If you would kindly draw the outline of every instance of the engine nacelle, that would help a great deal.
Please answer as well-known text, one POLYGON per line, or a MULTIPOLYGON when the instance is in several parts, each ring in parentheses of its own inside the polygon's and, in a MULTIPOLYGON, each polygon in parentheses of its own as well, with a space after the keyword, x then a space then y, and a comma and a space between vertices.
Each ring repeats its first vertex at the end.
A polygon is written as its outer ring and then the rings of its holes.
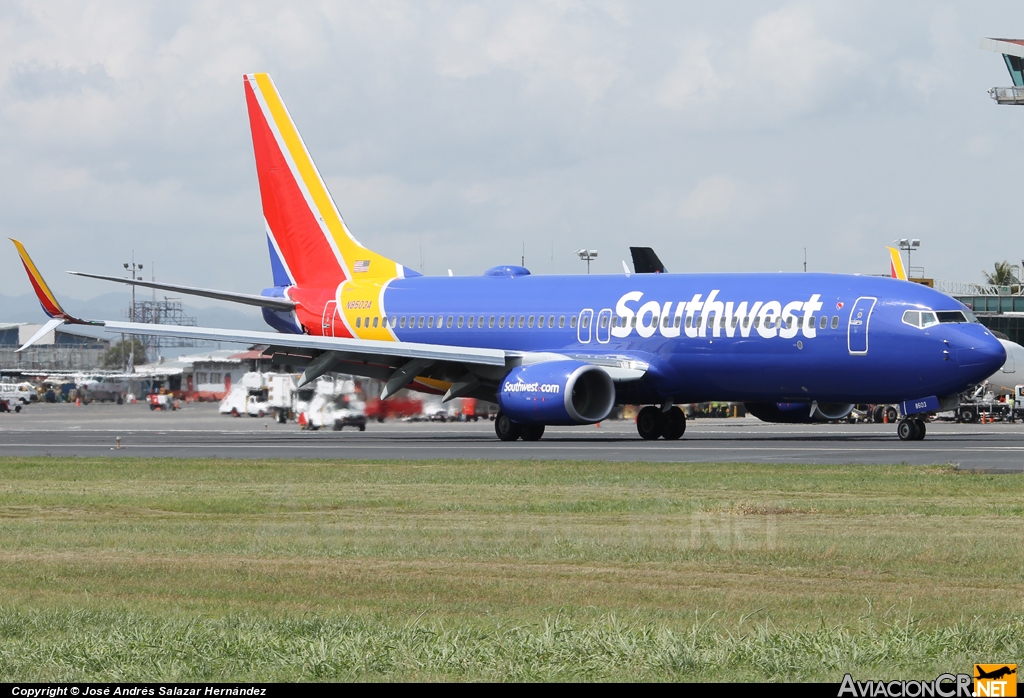
POLYGON ((845 418, 853 409, 855 404, 835 403, 814 403, 745 403, 746 410, 762 421, 777 423, 805 423, 826 422, 845 418))
POLYGON ((502 411, 514 422, 524 424, 567 425, 596 423, 608 417, 615 404, 615 387, 609 374, 598 366, 578 361, 565 360, 544 362, 515 368, 503 379, 498 391, 497 400, 502 411))

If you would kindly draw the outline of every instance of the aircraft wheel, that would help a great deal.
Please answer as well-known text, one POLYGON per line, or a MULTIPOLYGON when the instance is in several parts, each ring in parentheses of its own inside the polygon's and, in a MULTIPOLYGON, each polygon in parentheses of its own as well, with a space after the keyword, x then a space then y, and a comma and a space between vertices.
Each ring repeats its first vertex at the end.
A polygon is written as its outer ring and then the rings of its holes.
POLYGON ((972 406, 968 405, 960 408, 958 413, 959 419, 962 423, 975 423, 978 418, 977 410, 972 406))
POLYGON ((525 441, 537 441, 541 439, 545 430, 545 425, 541 424, 537 425, 527 425, 523 427, 522 434, 522 439, 525 441))
POLYGON ((913 440, 919 441, 924 440, 926 433, 926 423, 922 418, 914 420, 916 424, 917 432, 913 440))
POLYGON ((907 441, 916 440, 920 429, 918 428, 916 420, 908 419, 903 419, 898 423, 897 432, 900 440, 907 441))
POLYGON ((499 412, 495 421, 495 431, 499 439, 503 441, 515 441, 522 436, 523 430, 523 426, 513 422, 503 412, 499 412))
POLYGON ((637 430, 640 436, 645 440, 655 440, 662 436, 662 414, 660 408, 653 406, 647 406, 640 411, 636 419, 637 430))
POLYGON ((684 434, 686 427, 686 418, 684 413, 679 407, 673 406, 668 412, 662 414, 662 436, 667 440, 677 440, 684 434))

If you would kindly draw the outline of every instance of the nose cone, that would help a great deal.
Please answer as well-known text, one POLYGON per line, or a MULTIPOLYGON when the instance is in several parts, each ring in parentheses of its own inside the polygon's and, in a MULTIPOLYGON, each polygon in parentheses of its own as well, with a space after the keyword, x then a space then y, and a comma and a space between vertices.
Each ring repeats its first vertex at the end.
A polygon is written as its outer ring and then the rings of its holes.
POLYGON ((970 341, 964 343, 967 345, 957 349, 957 363, 967 379, 973 382, 980 382, 1000 369, 1006 361, 1007 356, 1006 351, 1000 341, 978 325, 977 330, 971 333, 970 341))

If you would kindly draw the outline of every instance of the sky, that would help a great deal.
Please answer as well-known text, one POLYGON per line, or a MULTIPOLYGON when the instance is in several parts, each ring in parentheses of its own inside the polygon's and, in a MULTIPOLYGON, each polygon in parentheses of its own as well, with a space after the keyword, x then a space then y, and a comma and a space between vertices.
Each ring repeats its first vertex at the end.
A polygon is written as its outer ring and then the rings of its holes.
MULTIPOLYGON (((1011 83, 1000 55, 978 49, 982 36, 1024 37, 1019 2, 749 2, 510 0, 483 3, 391 0, 317 3, 47 2, 0 3, 0 234, 23 240, 58 296, 85 300, 112 291, 109 283, 67 276, 65 269, 115 275, 132 256, 159 280, 252 293, 272 284, 242 85, 243 73, 269 71, 352 232, 366 246, 427 274, 478 274, 491 265, 525 262, 534 273, 586 273, 574 250, 598 249, 592 273, 620 273, 630 245, 652 245, 672 272, 791 271, 808 271, 882 273, 889 268, 884 246, 904 236, 922 239, 910 262, 938 280, 975 282, 995 261, 1024 258, 1018 215, 1024 109, 994 104, 986 90, 1011 83)), ((0 246, 0 295, 21 295, 29 290, 12 245, 0 246)))

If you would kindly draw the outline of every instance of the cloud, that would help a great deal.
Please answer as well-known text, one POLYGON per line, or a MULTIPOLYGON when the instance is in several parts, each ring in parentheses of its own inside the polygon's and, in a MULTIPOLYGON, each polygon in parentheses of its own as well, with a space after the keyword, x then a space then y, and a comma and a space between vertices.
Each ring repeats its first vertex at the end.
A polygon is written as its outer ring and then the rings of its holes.
POLYGON ((576 2, 520 2, 509 4, 504 11, 495 14, 474 3, 460 8, 440 21, 440 31, 431 40, 436 70, 442 76, 465 80, 486 75, 497 70, 505 70, 523 76, 532 91, 540 93, 567 87, 591 101, 604 96, 623 72, 621 65, 621 42, 614 29, 628 20, 622 5, 607 2, 598 12, 576 2))
POLYGON ((684 112, 703 110, 708 119, 735 105, 746 105, 746 116, 752 121, 763 121, 766 117, 776 119, 804 112, 820 104, 829 86, 855 70, 862 61, 857 51, 826 34, 817 21, 815 6, 796 2, 757 17, 741 42, 700 35, 682 41, 675 65, 664 78, 657 99, 665 107, 684 112))

